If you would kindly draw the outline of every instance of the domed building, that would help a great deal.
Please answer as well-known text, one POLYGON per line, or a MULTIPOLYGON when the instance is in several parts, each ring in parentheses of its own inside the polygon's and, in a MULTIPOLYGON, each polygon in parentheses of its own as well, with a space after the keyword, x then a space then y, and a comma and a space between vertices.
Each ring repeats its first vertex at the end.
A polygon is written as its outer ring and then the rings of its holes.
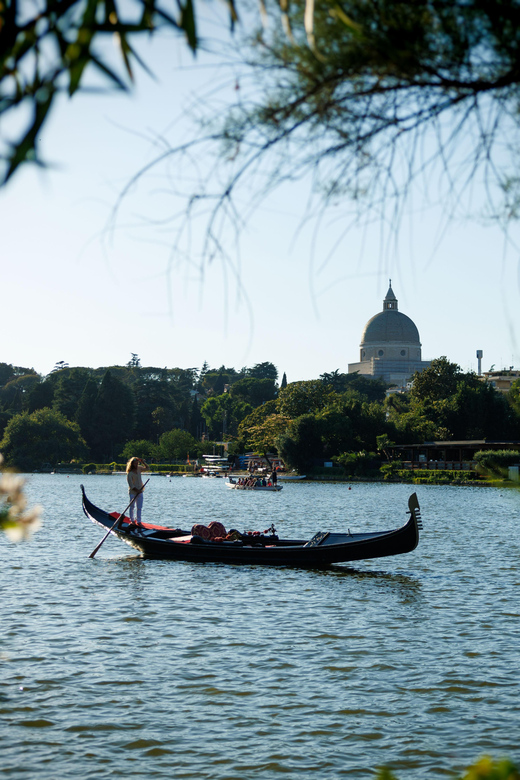
POLYGON ((421 344, 417 327, 409 317, 398 311, 398 302, 392 289, 390 279, 390 285, 383 303, 383 310, 371 318, 365 326, 360 345, 360 362, 348 364, 348 373, 358 373, 367 377, 380 378, 386 382, 399 388, 404 388, 413 374, 428 367, 430 362, 421 360, 421 344))

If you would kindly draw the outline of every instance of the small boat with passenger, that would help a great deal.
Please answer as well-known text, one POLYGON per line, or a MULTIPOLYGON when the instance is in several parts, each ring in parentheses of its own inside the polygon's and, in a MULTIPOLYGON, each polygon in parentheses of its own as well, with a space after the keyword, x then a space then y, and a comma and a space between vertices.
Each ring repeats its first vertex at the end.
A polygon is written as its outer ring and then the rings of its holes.
POLYGON ((238 478, 230 477, 226 484, 227 487, 231 489, 266 492, 277 492, 281 491, 283 486, 276 484, 262 477, 256 477, 238 478))
MULTIPOLYGON (((136 525, 127 516, 103 510, 95 506, 87 497, 83 486, 81 486, 83 511, 88 518, 105 529, 107 537, 110 533, 148 557, 196 562, 211 562, 278 566, 323 567, 331 564, 398 555, 410 552, 417 547, 421 525, 420 509, 416 494, 411 495, 408 502, 409 520, 399 528, 380 532, 352 532, 348 529, 342 533, 319 531, 311 537, 300 539, 279 539, 274 526, 262 532, 240 532, 234 529, 227 531, 222 523, 214 521, 207 525, 195 524, 189 531, 150 523, 136 525)), ((93 558, 102 543, 89 555, 93 558)))

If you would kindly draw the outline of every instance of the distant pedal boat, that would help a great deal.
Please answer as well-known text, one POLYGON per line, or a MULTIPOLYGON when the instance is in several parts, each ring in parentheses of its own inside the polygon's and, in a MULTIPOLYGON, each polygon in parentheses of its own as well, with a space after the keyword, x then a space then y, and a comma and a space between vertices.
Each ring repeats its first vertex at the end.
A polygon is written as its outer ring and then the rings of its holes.
POLYGON ((350 533, 318 532, 310 539, 279 539, 273 529, 256 535, 236 533, 234 540, 210 540, 181 529, 145 523, 138 527, 125 517, 115 524, 120 514, 116 512, 108 513, 90 502, 81 485, 83 511, 88 518, 134 548, 147 557, 195 562, 203 562, 306 567, 324 567, 331 564, 398 555, 413 551, 418 545, 421 525, 420 510, 416 494, 412 494, 408 502, 410 518, 401 528, 380 532, 350 533))

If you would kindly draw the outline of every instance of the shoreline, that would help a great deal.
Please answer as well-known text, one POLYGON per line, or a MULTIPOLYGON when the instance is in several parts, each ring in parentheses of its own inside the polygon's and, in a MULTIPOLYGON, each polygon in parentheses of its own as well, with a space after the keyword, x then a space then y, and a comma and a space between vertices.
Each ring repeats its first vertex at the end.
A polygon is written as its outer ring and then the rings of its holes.
MULTIPOLYGON (((436 472, 427 472, 427 478, 423 476, 425 472, 421 470, 421 477, 412 477, 408 479, 387 479, 375 477, 366 477, 360 476, 311 474, 300 480, 292 480, 295 484, 309 482, 350 483, 374 483, 424 485, 435 485, 440 486, 445 485, 465 487, 479 487, 518 488, 518 483, 506 479, 480 478, 472 480, 447 480, 439 475, 439 479, 435 480, 431 475, 436 472)), ((121 476, 126 473, 118 470, 102 469, 85 472, 79 467, 58 468, 52 469, 44 469, 36 470, 30 473, 37 474, 91 476, 121 476)), ((147 476, 166 477, 183 477, 200 478, 200 475, 196 475, 191 471, 166 471, 153 471, 147 472, 147 476)), ((247 472, 231 472, 228 476, 243 476, 247 472)))

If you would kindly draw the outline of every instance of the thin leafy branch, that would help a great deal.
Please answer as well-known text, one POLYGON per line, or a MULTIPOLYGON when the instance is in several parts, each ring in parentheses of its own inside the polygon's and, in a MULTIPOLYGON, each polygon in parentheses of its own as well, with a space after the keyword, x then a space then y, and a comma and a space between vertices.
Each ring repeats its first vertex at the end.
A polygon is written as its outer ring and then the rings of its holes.
MULTIPOLYGON (((396 229, 403 216, 408 195, 418 189, 443 204, 448 220, 462 216, 469 207, 471 187, 476 181, 487 196, 478 203, 479 213, 506 221, 518 213, 519 179, 510 173, 518 167, 520 46, 519 7, 513 0, 500 2, 425 0, 412 4, 387 0, 350 0, 340 5, 328 2, 312 3, 312 26, 309 2, 298 0, 281 8, 276 1, 265 7, 265 17, 276 20, 273 27, 256 29, 254 13, 241 31, 230 61, 237 78, 237 100, 225 110, 210 103, 201 111, 199 131, 186 145, 175 142, 132 180, 132 184, 167 161, 179 171, 190 150, 196 150, 198 167, 205 161, 205 175, 186 176, 184 193, 180 192, 182 175, 176 175, 172 202, 183 198, 187 210, 179 216, 177 237, 185 232, 187 221, 205 225, 198 233, 205 235, 201 265, 221 253, 229 227, 238 235, 250 217, 283 183, 308 180, 310 208, 316 221, 330 207, 348 200, 356 216, 368 223, 376 219, 396 229)), ((131 188, 126 188, 116 207, 120 209, 131 188)))
MULTIPOLYGON (((183 34, 190 49, 195 53, 200 45, 193 0, 177 0, 177 13, 166 10, 161 0, 135 0, 125 3, 114 0, 39 0, 32 5, 19 3, 15 0, 1 0, 0 5, 0 117, 8 117, 23 106, 30 107, 30 115, 21 131, 16 131, 14 141, 6 135, 2 138, 0 186, 8 181, 24 162, 43 164, 38 153, 38 137, 59 94, 66 93, 70 96, 89 88, 85 83, 87 70, 100 76, 103 89, 129 90, 134 80, 134 69, 136 65, 149 70, 133 44, 136 37, 153 34, 160 29, 169 29, 183 34), (103 43, 111 37, 118 43, 116 59, 103 43)), ((230 23, 233 27, 237 17, 233 0, 228 1, 230 23)))

